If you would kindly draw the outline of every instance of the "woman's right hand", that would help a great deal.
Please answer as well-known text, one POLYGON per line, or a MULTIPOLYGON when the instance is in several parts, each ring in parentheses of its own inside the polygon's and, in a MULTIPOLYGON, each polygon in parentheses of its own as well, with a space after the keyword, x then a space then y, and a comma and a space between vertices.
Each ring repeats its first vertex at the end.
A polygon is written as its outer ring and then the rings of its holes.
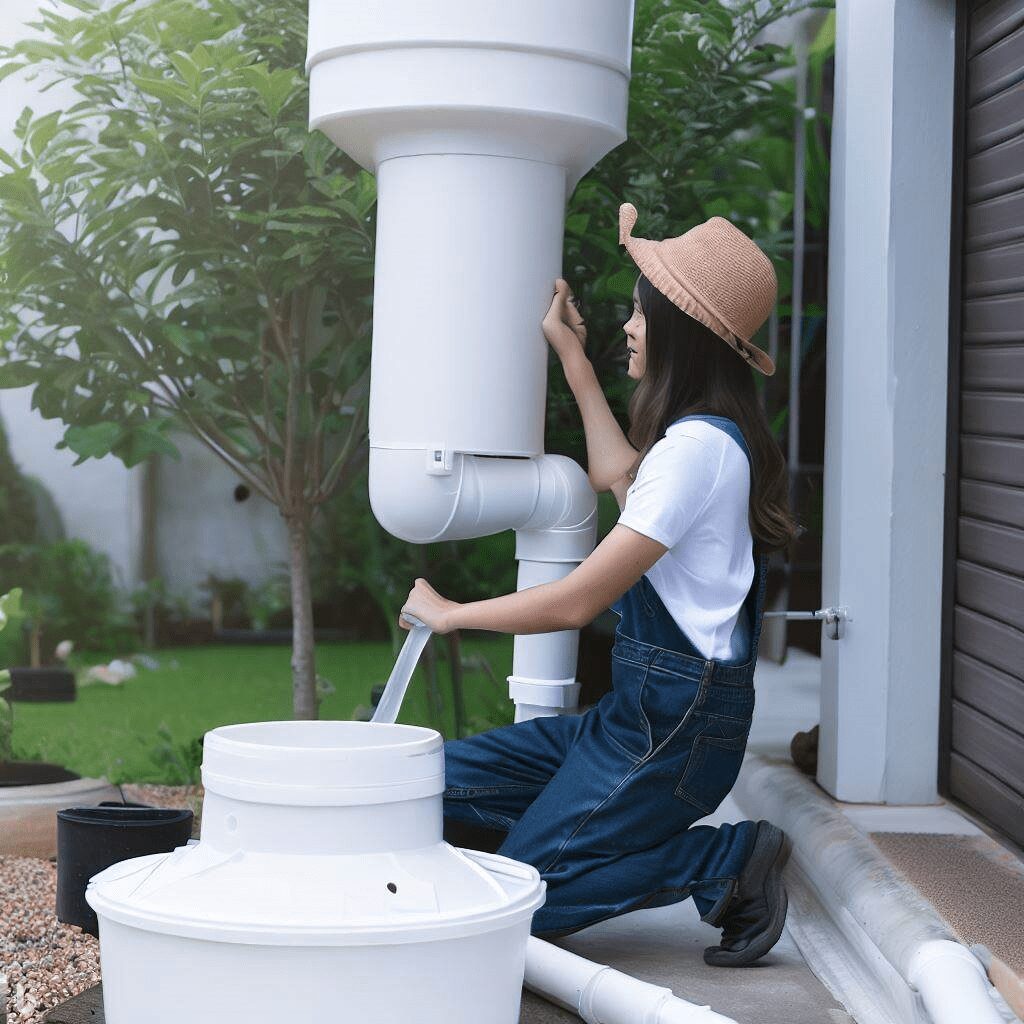
POLYGON ((586 327, 582 316, 577 308, 568 283, 560 278, 555 281, 555 293, 548 311, 542 323, 544 336, 564 364, 566 360, 583 351, 586 340, 586 327))

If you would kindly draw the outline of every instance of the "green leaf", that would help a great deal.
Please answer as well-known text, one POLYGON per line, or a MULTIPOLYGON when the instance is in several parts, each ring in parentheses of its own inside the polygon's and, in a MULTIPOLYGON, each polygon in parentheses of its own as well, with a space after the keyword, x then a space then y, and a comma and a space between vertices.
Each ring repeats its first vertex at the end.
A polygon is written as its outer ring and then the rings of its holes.
POLYGON ((569 215, 566 219, 566 231, 571 234, 584 235, 590 222, 590 215, 587 213, 575 213, 569 215))
POLYGON ((62 112, 55 111, 36 119, 32 122, 28 130, 27 139, 28 146, 35 157, 40 157, 48 145, 53 139, 61 125, 62 112))
POLYGON ((21 387, 36 383, 40 375, 40 369, 26 361, 0 364, 0 389, 15 388, 21 387))
POLYGON ((122 428, 118 423, 105 422, 86 426, 71 426, 66 431, 62 441, 80 457, 75 464, 79 464, 89 458, 100 458, 109 454, 122 434, 122 428))
POLYGON ((180 450, 164 435, 171 423, 167 420, 146 422, 134 428, 126 435, 121 438, 114 447, 113 452, 129 468, 142 462, 154 455, 166 455, 180 460, 180 450))
POLYGON ((610 276, 605 283, 605 287, 610 295, 621 298, 627 298, 632 295, 633 290, 637 277, 637 271, 633 268, 627 267, 610 276))
POLYGON ((0 65, 0 81, 21 70, 27 66, 23 63, 13 61, 0 65))
POLYGON ((198 93, 201 82, 201 71, 190 57, 182 53, 169 54, 169 59, 185 83, 193 93, 198 93))
POLYGON ((142 93, 164 102, 180 104, 189 107, 196 107, 196 98, 193 92, 185 84, 168 79, 154 78, 136 74, 131 79, 133 83, 142 93))

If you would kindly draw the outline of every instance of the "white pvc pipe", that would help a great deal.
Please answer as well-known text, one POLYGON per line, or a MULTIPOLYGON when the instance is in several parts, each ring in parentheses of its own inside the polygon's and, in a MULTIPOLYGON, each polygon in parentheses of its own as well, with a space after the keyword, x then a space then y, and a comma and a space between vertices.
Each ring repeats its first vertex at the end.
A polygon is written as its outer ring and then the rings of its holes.
POLYGON ((532 936, 527 945, 525 986, 546 999, 576 1014, 589 1024, 737 1024, 734 1020, 703 1006, 688 1002, 675 996, 670 989, 644 982, 604 965, 598 964, 532 936))
MULTIPOLYGON (((881 956, 921 999, 933 1024, 1006 1024, 994 1003, 984 967, 968 949, 959 943, 933 906, 926 901, 815 784, 793 768, 776 765, 749 753, 733 793, 744 813, 755 811, 776 823, 795 839, 791 866, 808 879, 833 920, 856 922, 855 944, 863 941, 862 931, 877 949, 871 958, 881 956)), ((801 950, 810 963, 814 953, 813 944, 801 950)))
POLYGON ((932 940, 920 944, 910 956, 907 969, 907 981, 919 992, 931 1020, 936 1024, 1006 1024, 990 995, 990 985, 984 967, 970 951, 959 943, 947 940, 932 940))
POLYGON ((539 325, 561 270, 562 231, 566 194, 565 168, 531 160, 470 154, 428 155, 390 159, 379 166, 369 433, 373 446, 425 448, 435 444, 450 451, 487 455, 531 456, 542 453, 548 349, 539 325))

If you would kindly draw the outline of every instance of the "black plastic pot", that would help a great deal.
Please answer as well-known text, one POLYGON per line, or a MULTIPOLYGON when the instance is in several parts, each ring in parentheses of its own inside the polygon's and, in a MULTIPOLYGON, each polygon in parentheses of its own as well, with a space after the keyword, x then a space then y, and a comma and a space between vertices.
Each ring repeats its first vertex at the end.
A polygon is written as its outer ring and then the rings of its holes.
POLYGON ((93 807, 71 808, 57 812, 57 917, 62 922, 77 925, 90 934, 98 937, 98 920, 84 898, 89 879, 108 867, 123 860, 170 851, 187 843, 192 834, 193 812, 187 809, 163 809, 134 805, 103 805, 93 807))
POLYGON ((76 699, 76 685, 74 672, 58 667, 15 667, 10 670, 11 687, 6 696, 10 701, 31 702, 70 702, 76 699))
POLYGON ((0 788, 40 785, 49 785, 77 780, 81 776, 58 765, 45 762, 29 761, 0 761, 0 788))

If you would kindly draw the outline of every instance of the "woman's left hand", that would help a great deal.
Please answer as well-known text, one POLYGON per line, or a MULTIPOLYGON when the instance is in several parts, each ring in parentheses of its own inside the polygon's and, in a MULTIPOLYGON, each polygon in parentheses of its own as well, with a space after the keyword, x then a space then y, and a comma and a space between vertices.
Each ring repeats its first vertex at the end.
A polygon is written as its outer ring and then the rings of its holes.
MULTIPOLYGON (((460 605, 443 597, 424 578, 417 578, 401 611, 415 616, 435 633, 442 634, 452 631, 451 614, 460 605)), ((398 625, 407 631, 413 627, 400 615, 398 625)))

